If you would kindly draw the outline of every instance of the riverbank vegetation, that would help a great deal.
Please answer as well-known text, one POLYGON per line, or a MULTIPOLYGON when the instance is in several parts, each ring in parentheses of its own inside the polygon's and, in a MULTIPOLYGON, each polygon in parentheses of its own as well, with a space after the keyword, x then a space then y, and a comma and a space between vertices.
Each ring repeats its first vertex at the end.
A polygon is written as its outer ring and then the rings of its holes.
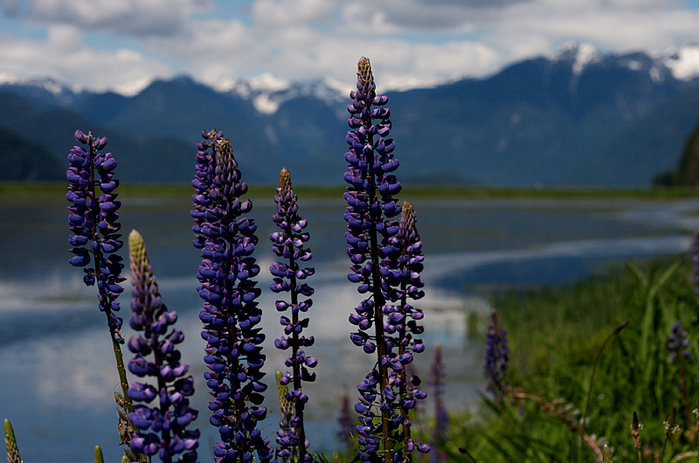
POLYGON ((601 461, 605 456, 619 462, 697 461, 697 407, 699 392, 696 375, 698 354, 697 341, 698 307, 691 255, 682 255, 677 258, 629 265, 567 287, 539 289, 495 296, 493 302, 507 336, 509 367, 501 384, 484 397, 483 410, 468 416, 452 417, 449 437, 445 449, 450 461, 481 462, 550 462, 601 461))
MULTIPOLYGON (((696 189, 679 187, 636 189, 625 188, 563 187, 505 187, 438 185, 409 185, 403 189, 404 195, 412 199, 433 198, 445 198, 482 199, 492 198, 503 199, 529 199, 533 198, 568 199, 607 199, 611 200, 626 199, 668 200, 690 198, 697 195, 696 189)), ((63 182, 0 182, 0 195, 37 196, 42 195, 46 198, 56 198, 56 195, 65 191, 66 187, 63 182)), ((136 196, 161 196, 174 197, 181 196, 189 200, 191 196, 191 185, 170 184, 166 185, 150 184, 124 184, 119 187, 121 197, 136 196)), ((331 197, 342 198, 345 189, 340 186, 300 185, 293 188, 306 198, 324 198, 331 197)), ((252 197, 268 197, 270 191, 274 192, 276 185, 256 185, 249 186, 248 195, 252 197)))

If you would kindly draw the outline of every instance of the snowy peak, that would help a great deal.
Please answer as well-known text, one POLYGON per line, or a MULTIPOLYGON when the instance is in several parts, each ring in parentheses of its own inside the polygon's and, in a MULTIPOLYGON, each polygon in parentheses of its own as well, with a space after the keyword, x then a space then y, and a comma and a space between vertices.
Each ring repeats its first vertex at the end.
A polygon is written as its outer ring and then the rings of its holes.
POLYGON ((699 77, 699 44, 688 44, 670 53, 662 59, 663 64, 668 68, 676 79, 686 81, 699 77))
POLYGON ((699 44, 689 44, 679 48, 669 50, 659 56, 651 56, 644 52, 639 51, 622 54, 613 54, 600 52, 594 45, 574 42, 568 42, 556 52, 548 56, 549 61, 565 63, 570 66, 574 75, 579 76, 593 66, 600 65, 623 68, 638 72, 648 73, 652 81, 657 84, 665 82, 668 78, 686 82, 699 78, 699 44))
POLYGON ((342 100, 347 92, 340 92, 336 83, 317 80, 304 83, 294 83, 280 79, 270 74, 264 74, 247 80, 239 80, 231 79, 218 82, 213 85, 216 90, 223 93, 229 93, 251 101, 258 112, 265 114, 274 114, 284 102, 297 98, 313 96, 318 99, 325 100, 331 103, 342 100))
POLYGON ((554 61, 571 61, 573 72, 577 75, 581 74, 588 66, 602 61, 604 55, 593 45, 584 43, 580 44, 576 42, 568 42, 548 58, 554 61))
POLYGON ((74 93, 74 90, 66 83, 50 77, 35 78, 24 78, 11 71, 0 69, 0 85, 5 86, 20 86, 29 87, 42 90, 57 96, 74 93))

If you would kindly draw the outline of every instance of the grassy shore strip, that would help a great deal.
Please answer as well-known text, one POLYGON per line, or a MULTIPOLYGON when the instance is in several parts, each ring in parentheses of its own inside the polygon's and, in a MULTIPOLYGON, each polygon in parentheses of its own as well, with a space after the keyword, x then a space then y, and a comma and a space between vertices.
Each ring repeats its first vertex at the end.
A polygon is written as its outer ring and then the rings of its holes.
POLYGON ((502 401, 491 401, 492 394, 486 394, 484 411, 471 415, 453 417, 447 452, 451 461, 474 461, 458 449, 465 449, 479 462, 599 461, 587 440, 581 445, 580 424, 584 422, 583 434, 601 449, 608 442, 618 462, 670 461, 698 451, 697 419, 692 412, 699 400, 699 301, 695 292, 691 255, 685 254, 675 258, 631 263, 565 287, 548 287, 496 295, 491 299, 509 336, 510 360, 507 381, 511 390, 502 401), (669 336, 676 321, 680 321, 689 341, 681 368, 677 355, 668 350, 669 336), (640 451, 635 448, 630 429, 634 411, 641 420, 640 451), (676 431, 665 426, 674 408, 676 412, 676 431), (614 331, 626 321, 630 322, 621 331, 614 331), (589 411, 584 414, 589 399, 589 411))
MULTIPOLYGON (((679 199, 699 196, 699 190, 684 188, 650 188, 646 189, 618 188, 555 187, 549 188, 448 186, 438 185, 433 186, 405 184, 402 195, 414 198, 456 198, 475 199, 502 198, 506 199, 551 198, 638 199, 661 200, 679 199)), ((18 195, 65 192, 65 182, 0 182, 0 195, 18 195)), ((192 186, 185 184, 172 184, 166 185, 148 184, 130 185, 122 184, 117 192, 124 195, 165 195, 170 196, 191 194, 192 186)), ((341 197, 344 191, 343 187, 331 186, 293 185, 297 194, 311 198, 319 198, 331 196, 341 197)), ((255 196, 273 194, 276 185, 250 185, 249 194, 255 196)))

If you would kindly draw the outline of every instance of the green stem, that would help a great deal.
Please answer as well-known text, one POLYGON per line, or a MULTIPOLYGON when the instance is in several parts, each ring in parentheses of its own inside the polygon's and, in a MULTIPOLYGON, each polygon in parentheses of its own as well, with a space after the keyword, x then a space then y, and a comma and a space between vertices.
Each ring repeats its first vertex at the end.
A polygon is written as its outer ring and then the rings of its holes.
POLYGON ((616 326, 612 332, 607 337, 600 348, 593 364, 592 372, 590 378, 584 411, 582 417, 580 428, 580 449, 578 457, 578 461, 582 463, 583 459, 584 439, 586 431, 586 422, 588 415, 591 399, 594 380, 597 366, 605 348, 612 338, 625 328, 630 322, 627 320, 616 326))

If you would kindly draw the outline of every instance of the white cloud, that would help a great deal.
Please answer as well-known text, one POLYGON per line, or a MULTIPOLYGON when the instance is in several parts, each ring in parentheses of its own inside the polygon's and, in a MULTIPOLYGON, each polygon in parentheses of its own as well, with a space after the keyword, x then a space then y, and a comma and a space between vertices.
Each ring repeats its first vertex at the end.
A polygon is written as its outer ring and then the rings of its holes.
POLYGON ((257 24, 261 26, 291 26, 301 24, 330 24, 333 20, 333 12, 337 5, 337 0, 256 0, 252 6, 251 13, 257 24))
POLYGON ((51 0, 30 0, 28 14, 31 19, 48 24, 60 23, 74 25, 82 28, 107 30, 119 34, 144 36, 153 35, 176 35, 179 29, 196 14, 209 10, 212 6, 209 0, 51 0))
POLYGON ((0 49, 0 62, 4 71, 9 71, 24 78, 45 77, 55 78, 76 88, 87 86, 94 90, 127 89, 136 83, 158 76, 169 76, 170 70, 165 64, 148 59, 137 51, 125 49, 113 51, 98 50, 84 46, 81 42, 81 35, 77 30, 68 26, 53 26, 49 32, 47 41, 36 41, 25 39, 16 39, 8 35, 0 35, 0 41, 4 44, 0 49))
POLYGON ((13 18, 8 12, 17 10, 17 0, 0 0, 7 21, 12 20, 34 27, 46 25, 49 39, 32 41, 7 35, 0 50, 0 63, 8 70, 59 75, 83 85, 102 88, 126 82, 143 82, 150 76, 162 77, 183 72, 210 83, 268 73, 286 79, 328 78, 337 82, 353 81, 357 59, 364 54, 372 59, 381 87, 394 88, 466 76, 485 76, 512 61, 549 53, 557 46, 571 40, 590 42, 604 49, 660 51, 699 38, 699 11, 686 9, 682 0, 445 0, 383 0, 375 3, 364 0, 249 0, 245 7, 225 8, 211 0, 29 0, 29 9, 13 18), (86 42, 92 37, 79 31, 98 30, 120 39, 120 44, 134 43, 134 49, 102 50, 102 44, 86 42), (87 58, 99 64, 88 72, 76 72, 87 58), (222 16, 227 10, 245 13, 239 17, 222 16))

